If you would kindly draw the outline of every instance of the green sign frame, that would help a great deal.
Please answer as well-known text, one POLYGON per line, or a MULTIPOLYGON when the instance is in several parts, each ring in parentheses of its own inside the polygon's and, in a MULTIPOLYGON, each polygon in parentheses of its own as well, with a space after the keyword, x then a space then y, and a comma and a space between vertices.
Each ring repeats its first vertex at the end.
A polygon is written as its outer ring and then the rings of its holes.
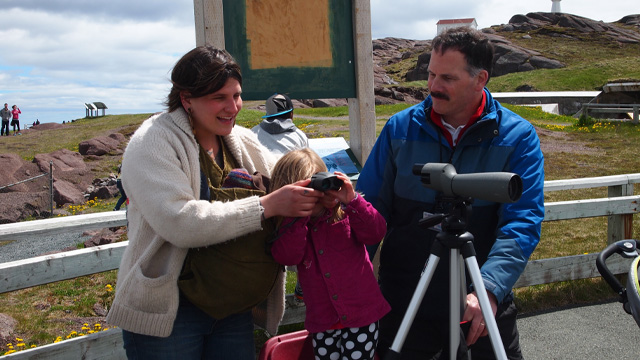
MULTIPOLYGON (((329 0, 329 7, 328 16, 331 56, 332 62, 331 66, 287 66, 258 69, 253 69, 250 62, 251 44, 247 37, 247 1, 253 0, 223 0, 223 7, 225 47, 228 52, 232 54, 241 67, 243 76, 243 100, 264 100, 276 92, 285 93, 295 99, 344 98, 356 98, 356 78, 355 71, 356 61, 354 53, 352 1, 340 0, 329 0)), ((284 38, 281 46, 286 46, 288 42, 284 38)), ((264 21, 270 21, 265 17, 264 21)))

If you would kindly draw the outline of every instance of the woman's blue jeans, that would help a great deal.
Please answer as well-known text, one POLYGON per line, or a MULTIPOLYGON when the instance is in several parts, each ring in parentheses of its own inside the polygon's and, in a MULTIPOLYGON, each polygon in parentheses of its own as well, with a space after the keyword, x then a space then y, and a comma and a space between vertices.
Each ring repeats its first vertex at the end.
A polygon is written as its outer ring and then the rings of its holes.
POLYGON ((180 295, 180 303, 177 316, 171 335, 166 338, 143 335, 123 330, 124 347, 129 360, 140 359, 169 360, 222 359, 255 360, 255 348, 253 334, 253 320, 251 311, 229 316, 221 320, 216 320, 202 311, 180 295))

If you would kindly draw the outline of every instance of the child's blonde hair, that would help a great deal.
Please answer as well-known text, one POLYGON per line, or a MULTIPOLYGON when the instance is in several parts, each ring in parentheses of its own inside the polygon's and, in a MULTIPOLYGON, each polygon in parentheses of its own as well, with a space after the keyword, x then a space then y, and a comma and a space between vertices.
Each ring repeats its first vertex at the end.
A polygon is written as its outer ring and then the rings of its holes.
MULTIPOLYGON (((316 172, 326 172, 327 168, 324 162, 316 152, 309 148, 302 148, 304 149, 294 150, 287 153, 278 160, 272 172, 272 176, 270 182, 270 192, 274 191, 286 185, 291 184, 297 181, 311 178, 316 172)), ((334 209, 333 221, 338 220, 342 218, 342 211, 338 203, 334 209)))

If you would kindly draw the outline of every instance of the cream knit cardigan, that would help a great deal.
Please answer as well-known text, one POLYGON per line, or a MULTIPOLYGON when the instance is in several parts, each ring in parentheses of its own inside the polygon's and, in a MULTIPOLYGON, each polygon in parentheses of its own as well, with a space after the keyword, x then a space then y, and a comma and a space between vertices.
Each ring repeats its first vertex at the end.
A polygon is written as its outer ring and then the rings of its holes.
MULTIPOLYGON (((134 333, 163 337, 169 336, 173 328, 179 301, 178 278, 188 249, 221 243, 261 229, 259 197, 255 196, 228 202, 211 202, 200 200, 200 176, 199 149, 184 109, 158 114, 145 121, 132 137, 123 155, 122 170, 122 183, 130 201, 127 210, 129 243, 123 255, 119 269, 115 298, 107 317, 107 322, 134 333)), ((222 139, 240 165, 251 173, 258 171, 269 176, 276 159, 260 144, 251 130, 236 126, 230 134, 222 139)), ((284 272, 281 272, 267 301, 254 309, 254 322, 274 335, 284 312, 284 272)))

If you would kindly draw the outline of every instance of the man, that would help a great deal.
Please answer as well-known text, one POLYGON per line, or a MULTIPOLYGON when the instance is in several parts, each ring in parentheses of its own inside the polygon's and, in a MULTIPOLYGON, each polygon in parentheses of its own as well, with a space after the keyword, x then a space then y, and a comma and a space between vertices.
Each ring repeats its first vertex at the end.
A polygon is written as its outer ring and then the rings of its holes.
POLYGON ((0 136, 4 135, 9 136, 9 122, 11 118, 12 115, 7 103, 4 103, 4 108, 0 110, 0 117, 2 121, 0 131, 0 136), (6 133, 5 131, 6 128, 6 133))
POLYGON ((308 138, 301 130, 297 128, 293 122, 293 105, 291 99, 286 95, 276 93, 267 99, 265 104, 266 108, 266 114, 261 123, 251 129, 258 137, 261 143, 279 157, 292 150, 308 147, 308 138))
MULTIPOLYGON (((430 95, 426 100, 393 116, 384 127, 359 177, 357 187, 387 220, 388 230, 381 249, 379 281, 382 292, 392 307, 392 312, 381 320, 379 353, 383 356, 393 341, 423 270, 437 231, 420 227, 417 221, 430 214, 447 212, 450 201, 443 201, 442 194, 423 186, 420 177, 413 174, 412 168, 415 163, 451 163, 458 173, 511 172, 519 175, 523 183, 523 192, 519 201, 505 204, 475 199, 467 229, 474 237, 474 245, 483 281, 509 359, 521 359, 512 289, 540 238, 540 229, 544 214, 543 185, 544 181, 543 158, 535 130, 530 123, 500 105, 485 87, 491 73, 494 50, 486 37, 480 32, 466 28, 457 28, 445 32, 433 39, 428 81, 430 95)), ((441 258, 416 317, 400 352, 403 359, 449 359, 449 304, 459 300, 449 300, 449 260, 446 256, 441 258)), ((465 345, 469 345, 473 359, 495 358, 475 292, 469 288, 462 319, 469 327, 458 354, 467 354, 465 345)))

